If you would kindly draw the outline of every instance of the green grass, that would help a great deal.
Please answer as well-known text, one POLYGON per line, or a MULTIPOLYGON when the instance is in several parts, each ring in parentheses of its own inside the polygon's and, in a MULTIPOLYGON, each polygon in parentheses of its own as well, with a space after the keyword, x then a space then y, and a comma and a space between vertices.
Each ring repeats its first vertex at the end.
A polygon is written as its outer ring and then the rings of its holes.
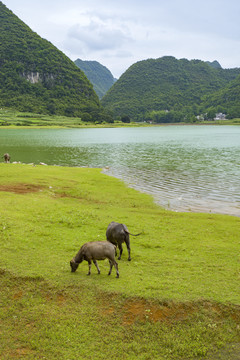
MULTIPOLYGON (((69 117, 57 115, 48 115, 31 113, 25 112, 21 112, 9 109, 0 109, 0 126, 9 128, 30 127, 32 128, 37 127, 51 128, 58 127, 76 128, 89 127, 126 127, 139 126, 140 124, 132 122, 128 124, 120 121, 116 121, 113 123, 107 123, 103 121, 102 123, 96 122, 82 122, 81 118, 73 117, 69 117)), ((143 126, 143 124, 140 125, 143 126)))
POLYGON ((240 274, 239 231, 240 219, 236 217, 210 214, 176 213, 165 210, 155 205, 151 197, 126 187, 121 181, 103 174, 100 169, 47 167, 13 164, 0 164, 0 276, 1 280, 0 297, 0 359, 20 358, 35 359, 144 359, 217 359, 217 352, 224 353, 224 359, 238 359, 240 339, 240 293, 239 286, 240 274), (138 237, 131 237, 132 261, 127 262, 127 252, 125 244, 122 259, 118 261, 120 278, 116 280, 114 268, 111 276, 107 275, 109 267, 107 260, 99 262, 101 274, 92 265, 92 276, 87 276, 88 264, 84 261, 73 275, 70 271, 69 262, 84 242, 105 239, 106 226, 113 220, 125 223, 132 233, 144 232, 138 237))
POLYGON ((210 121, 205 121, 201 122, 204 124, 208 124, 215 125, 213 124, 220 125, 240 125, 240 120, 239 118, 235 118, 235 119, 218 120, 210 121))

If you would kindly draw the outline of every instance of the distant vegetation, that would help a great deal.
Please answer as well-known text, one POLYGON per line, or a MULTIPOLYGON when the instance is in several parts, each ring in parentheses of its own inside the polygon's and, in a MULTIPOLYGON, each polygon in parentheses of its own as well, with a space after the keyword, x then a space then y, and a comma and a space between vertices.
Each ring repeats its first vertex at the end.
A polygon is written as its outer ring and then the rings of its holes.
POLYGON ((95 91, 99 97, 101 99, 111 87, 113 85, 116 80, 111 73, 110 70, 96 61, 84 61, 80 59, 76 59, 75 63, 85 74, 89 80, 93 85, 93 87, 95 91))
POLYGON ((87 121, 100 120, 105 117, 103 109, 100 107, 99 100, 93 89, 92 85, 81 70, 66 56, 49 42, 36 34, 16 16, 0 1, 0 106, 5 107, 14 108, 21 111, 25 111, 70 116, 77 116, 82 118, 87 121))
POLYGON ((237 77, 237 78, 232 81, 224 88, 213 94, 209 97, 207 96, 203 97, 203 103, 206 109, 207 108, 218 109, 222 112, 227 114, 228 119, 233 119, 239 117, 240 117, 240 76, 237 77))
POLYGON ((240 68, 232 69, 222 69, 218 62, 208 63, 198 60, 189 61, 185 59, 178 60, 170 56, 157 59, 151 59, 138 62, 131 66, 120 78, 113 86, 102 100, 103 106, 113 112, 114 116, 128 116, 132 119, 140 121, 153 121, 158 123, 183 121, 188 122, 196 121, 196 116, 202 114, 203 119, 213 119, 217 112, 224 112, 230 115, 234 107, 235 111, 234 115, 240 117, 239 94, 236 88, 240 86, 240 77, 237 78, 240 73, 240 68), (225 102, 222 103, 221 95, 225 97, 225 102), (235 90, 231 89, 235 84, 235 90))

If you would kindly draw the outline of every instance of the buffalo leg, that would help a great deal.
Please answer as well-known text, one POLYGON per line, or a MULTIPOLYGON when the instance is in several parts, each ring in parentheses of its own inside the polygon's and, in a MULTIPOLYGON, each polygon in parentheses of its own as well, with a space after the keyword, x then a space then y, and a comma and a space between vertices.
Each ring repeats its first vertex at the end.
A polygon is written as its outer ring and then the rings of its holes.
POLYGON ((89 269, 89 271, 87 275, 90 275, 91 273, 91 261, 88 261, 89 269))
POLYGON ((119 255, 118 260, 120 260, 122 255, 123 250, 122 246, 123 245, 119 243, 118 245, 119 249, 119 255))
POLYGON ((116 261, 115 262, 115 258, 114 260, 109 260, 110 268, 108 275, 111 275, 113 264, 114 266, 115 267, 117 276, 115 277, 119 278, 118 265, 116 261))
POLYGON ((108 275, 111 275, 113 264, 113 263, 109 258, 110 269, 108 275))
POLYGON ((119 278, 118 265, 116 261, 114 259, 114 266, 116 270, 116 275, 117 273, 116 277, 119 278))
POLYGON ((125 241, 127 247, 128 253, 128 261, 131 261, 131 254, 130 243, 129 239, 125 241))
POLYGON ((95 266, 96 266, 98 273, 99 274, 100 274, 100 270, 98 266, 98 264, 96 260, 93 260, 95 266))

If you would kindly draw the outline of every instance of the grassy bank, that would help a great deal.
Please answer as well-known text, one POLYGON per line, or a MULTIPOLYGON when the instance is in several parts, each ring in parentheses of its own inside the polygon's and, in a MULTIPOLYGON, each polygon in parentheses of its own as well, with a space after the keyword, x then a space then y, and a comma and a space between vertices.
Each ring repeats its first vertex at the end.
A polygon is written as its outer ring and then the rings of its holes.
MULTIPOLYGON (((125 127, 152 126, 148 123, 139 122, 124 123, 120 121, 114 121, 114 123, 108 123, 104 122, 100 123, 84 122, 79 118, 54 115, 48 115, 23 112, 16 111, 8 109, 0 109, 0 128, 11 128, 28 127, 34 128, 38 127, 45 128, 52 128, 56 127, 73 128, 98 127, 125 127)), ((194 124, 221 125, 240 125, 240 119, 232 119, 229 120, 202 121, 194 124)), ((154 126, 159 125, 159 126, 166 125, 184 125, 184 123, 167 123, 163 124, 153 124, 154 126)), ((186 125, 194 125, 188 123, 186 125)))
POLYGON ((120 181, 102 174, 99 169, 50 167, 13 164, 0 164, 0 251, 1 302, 0 359, 22 358, 37 359, 102 359, 110 357, 117 359, 221 359, 215 353, 224 354, 224 359, 238 359, 240 339, 240 299, 239 282, 240 278, 239 235, 240 218, 208 214, 175 213, 164 210, 154 204, 151 197, 128 188, 120 181), (120 278, 116 280, 114 270, 111 276, 107 276, 109 266, 107 261, 99 262, 101 274, 93 267, 91 276, 86 276, 88 268, 87 262, 82 263, 75 274, 70 273, 69 262, 84 242, 96 240, 104 240, 107 224, 113 220, 125 223, 132 233, 143 232, 138 238, 131 237, 132 261, 128 263, 126 247, 119 265, 120 278))
MULTIPOLYGON (((29 127, 33 128, 37 127, 46 128, 62 127, 66 128, 74 128, 97 127, 126 127, 139 126, 140 124, 134 122, 128 123, 124 123, 120 121, 116 121, 113 123, 101 122, 103 123, 95 122, 85 122, 81 120, 81 118, 74 117, 70 117, 55 115, 49 115, 30 113, 25 112, 25 113, 17 111, 4 109, 0 109, 0 127, 10 128, 29 127)), ((142 123, 141 126, 145 126, 142 123)))

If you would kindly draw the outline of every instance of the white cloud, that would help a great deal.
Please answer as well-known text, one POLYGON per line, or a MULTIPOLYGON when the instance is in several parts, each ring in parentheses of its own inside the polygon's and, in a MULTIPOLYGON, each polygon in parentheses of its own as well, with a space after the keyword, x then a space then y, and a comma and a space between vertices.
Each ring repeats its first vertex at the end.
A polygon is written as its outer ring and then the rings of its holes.
POLYGON ((73 26, 68 30, 67 37, 67 41, 72 39, 76 40, 91 52, 92 51, 97 51, 114 49, 118 49, 122 46, 127 42, 132 41, 126 33, 120 29, 101 23, 97 21, 92 21, 86 26, 82 26, 81 24, 77 24, 73 26))
POLYGON ((42 37, 46 38, 64 52, 73 60, 80 58, 84 60, 96 60, 109 68, 115 77, 119 77, 130 65, 137 61, 149 58, 156 58, 166 55, 170 55, 180 58, 211 60, 218 60, 223 67, 240 67, 240 54, 239 50, 240 34, 239 20, 240 4, 239 0, 203 0, 196 2, 189 0, 100 0, 34 0, 34 7, 32 0, 2 0, 6 5, 27 24, 42 37))

